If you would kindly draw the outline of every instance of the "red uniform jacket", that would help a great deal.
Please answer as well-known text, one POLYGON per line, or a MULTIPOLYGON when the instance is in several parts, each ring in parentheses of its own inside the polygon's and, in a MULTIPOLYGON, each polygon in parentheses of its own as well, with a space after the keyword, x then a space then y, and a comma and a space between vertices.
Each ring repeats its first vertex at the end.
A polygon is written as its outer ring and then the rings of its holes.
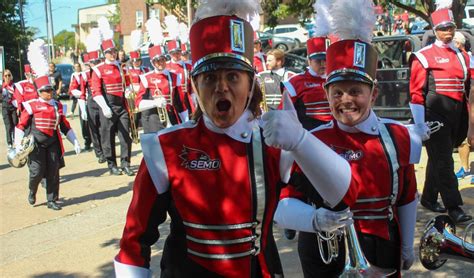
POLYGON ((326 79, 319 76, 310 69, 309 68, 306 72, 293 76, 289 80, 282 82, 290 95, 294 104, 299 100, 303 102, 305 109, 305 115, 310 118, 326 122, 332 120, 333 118, 323 85, 326 79))
POLYGON ((75 72, 71 75, 71 79, 69 87, 69 95, 72 96, 73 96, 72 91, 75 90, 81 91, 82 75, 82 73, 79 73, 75 72))
POLYGON ((140 83, 140 75, 145 73, 148 72, 148 69, 144 67, 134 68, 135 67, 130 67, 126 69, 130 77, 130 82, 133 87, 133 89, 136 93, 139 89, 140 83))
MULTIPOLYGON (((225 277, 251 277, 252 270, 260 272, 257 276, 268 277, 281 272, 281 267, 272 233, 272 219, 278 201, 280 173, 279 167, 280 151, 266 146, 262 141, 254 139, 255 144, 243 142, 232 138, 228 135, 214 132, 209 129, 202 118, 197 122, 191 121, 142 137, 142 142, 145 158, 141 165, 133 187, 134 191, 122 239, 120 245, 121 249, 116 259, 120 263, 147 268, 149 267, 150 247, 159 237, 158 226, 166 220, 167 213, 171 216, 172 226, 163 251, 161 266, 163 271, 174 277, 213 277, 217 275, 225 277), (262 152, 263 147, 263 157, 253 154, 262 152), (260 248, 259 253, 255 253, 256 248, 260 248), (259 268, 255 266, 257 259, 259 268), (265 186, 261 183, 265 179, 265 186)), ((257 134, 261 134, 256 121, 247 123, 257 134)))
POLYGON ((416 52, 412 57, 410 87, 411 103, 425 105, 426 94, 430 92, 451 98, 457 101, 463 101, 470 89, 467 83, 471 79, 470 68, 470 59, 467 54, 460 51, 457 48, 441 45, 439 41, 438 41, 416 52))
POLYGON ((266 65, 266 55, 261 52, 257 53, 255 53, 253 61, 254 61, 254 67, 258 74, 259 73, 267 70, 266 65))
MULTIPOLYGON (((407 128, 400 124, 386 119, 380 119, 377 125, 384 125, 387 129, 388 139, 394 143, 386 144, 381 135, 374 135, 361 132, 356 133, 346 132, 339 127, 337 122, 333 121, 314 130, 313 134, 347 160, 350 164, 352 172, 352 180, 348 191, 342 201, 350 208, 354 215, 356 229, 360 232, 377 236, 389 241, 389 231, 388 222, 391 216, 398 220, 397 207, 408 204, 416 199, 416 179, 413 165, 411 160, 417 150, 415 146, 411 141, 407 128), (390 163, 389 157, 397 158, 390 163), (397 175, 392 175, 393 171, 397 175)), ((281 198, 291 197, 306 200, 303 195, 292 186, 287 186, 282 191, 281 198)), ((293 171, 302 172, 296 165, 293 171)))
POLYGON ((81 82, 80 86, 81 94, 81 99, 85 100, 92 97, 92 94, 90 86, 90 82, 92 74, 92 70, 88 70, 81 73, 81 82))
POLYGON ((123 76, 118 64, 116 63, 111 63, 109 64, 104 62, 93 67, 93 71, 90 84, 92 90, 92 94, 95 98, 95 96, 108 94, 118 97, 124 97, 124 85, 127 86, 129 85, 129 81, 123 76), (125 82, 122 81, 125 79, 125 82))
POLYGON ((191 79, 190 73, 192 68, 190 64, 181 61, 177 63, 171 61, 167 63, 167 69, 171 72, 175 74, 179 77, 180 83, 178 83, 178 88, 180 96, 182 103, 188 103, 188 108, 191 109, 190 113, 193 113, 195 109, 191 95, 192 94, 191 79))
POLYGON ((22 103, 30 100, 38 98, 38 94, 34 85, 34 84, 27 80, 23 80, 16 83, 15 84, 14 99, 15 99, 17 103, 17 107, 19 111, 23 111, 22 103))
POLYGON ((23 103, 24 110, 21 114, 17 128, 18 128, 24 131, 28 126, 32 125, 31 133, 34 135, 35 141, 41 144, 47 144, 51 140, 57 140, 54 138, 56 134, 60 143, 62 152, 64 152, 60 131, 64 134, 67 134, 71 127, 63 112, 63 108, 61 103, 55 100, 52 100, 48 102, 38 98, 38 99, 31 100, 23 103))

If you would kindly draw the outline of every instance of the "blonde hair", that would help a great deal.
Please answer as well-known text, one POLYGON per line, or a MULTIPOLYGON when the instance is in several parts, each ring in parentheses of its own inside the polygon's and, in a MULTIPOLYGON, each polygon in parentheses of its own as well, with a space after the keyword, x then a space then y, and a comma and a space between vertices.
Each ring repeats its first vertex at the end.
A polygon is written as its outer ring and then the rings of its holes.
POLYGON ((464 46, 466 42, 466 38, 465 37, 461 32, 457 31, 456 31, 454 35, 453 40, 459 43, 464 46))
POLYGON ((281 61, 283 65, 285 61, 285 54, 282 50, 278 49, 273 49, 267 52, 267 56, 269 55, 273 55, 277 61, 281 61))
POLYGON ((5 70, 2 75, 2 79, 5 83, 5 76, 8 72, 10 74, 11 78, 11 80, 13 80, 13 76, 11 71, 9 69, 5 69, 5 70))

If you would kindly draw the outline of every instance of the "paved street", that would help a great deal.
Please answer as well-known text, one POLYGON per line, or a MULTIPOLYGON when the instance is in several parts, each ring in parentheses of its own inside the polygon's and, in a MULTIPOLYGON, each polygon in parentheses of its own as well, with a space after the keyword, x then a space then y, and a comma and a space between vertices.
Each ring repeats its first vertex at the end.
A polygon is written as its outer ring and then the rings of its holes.
MULTIPOLYGON (((46 208, 45 190, 40 187, 37 196, 37 204, 32 208, 27 201, 27 186, 28 172, 27 167, 16 169, 9 166, 6 159, 5 131, 2 121, 0 131, 0 277, 109 277, 113 275, 113 258, 117 251, 125 219, 125 215, 131 196, 133 177, 123 176, 110 176, 104 164, 98 164, 92 151, 75 155, 71 144, 65 140, 66 167, 61 170, 60 202, 64 208, 60 211, 54 211, 46 208)), ((429 272, 417 261, 406 277, 472 277, 474 272, 474 264, 451 260, 438 271, 429 272)), ((290 241, 283 239, 279 230, 275 227, 277 240, 286 277, 302 277, 296 250, 296 240, 290 241)), ((469 184, 470 179, 464 179, 459 183, 466 204, 464 208, 470 213, 474 215, 474 187, 469 184)), ((425 224, 434 215, 419 207, 415 245, 418 245, 420 235, 425 224)), ((159 263, 163 242, 161 238, 152 250, 152 267, 155 277, 159 277, 159 263)), ((423 154, 424 160, 417 168, 417 176, 420 193, 423 185, 425 168, 426 154, 423 154)), ((139 145, 133 145, 132 164, 135 170, 142 157, 139 145)), ((71 122, 80 139, 78 116, 71 122)), ((160 230, 162 238, 166 237, 168 230, 165 224, 160 230)), ((459 168, 459 157, 454 153, 456 164, 455 168, 459 168)), ((462 227, 458 227, 458 235, 461 235, 462 227)))

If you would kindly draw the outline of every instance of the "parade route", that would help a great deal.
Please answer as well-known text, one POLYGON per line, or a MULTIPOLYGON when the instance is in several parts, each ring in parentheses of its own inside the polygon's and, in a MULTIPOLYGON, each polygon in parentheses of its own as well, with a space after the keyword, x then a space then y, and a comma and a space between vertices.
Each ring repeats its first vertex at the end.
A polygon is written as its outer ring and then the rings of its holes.
MULTIPOLYGON (((2 124, 0 139, 0 277, 113 277, 113 258, 117 253, 127 210, 131 197, 134 177, 123 176, 110 176, 106 164, 98 164, 93 152, 87 152, 75 155, 72 145, 64 139, 66 168, 61 169, 60 196, 59 202, 63 209, 57 212, 46 208, 45 190, 40 186, 37 195, 37 203, 33 208, 27 202, 28 190, 27 186, 28 170, 26 166, 19 169, 9 167, 6 157, 5 131, 2 124)), ((409 272, 404 273, 404 277, 472 277, 474 272, 474 264, 454 260, 450 260, 439 270, 430 272, 424 269, 418 259, 409 272)), ((286 277, 303 277, 298 258, 296 240, 289 241, 282 236, 282 231, 275 226, 275 235, 279 249, 286 277)), ((161 238, 152 248, 152 263, 153 277, 159 277, 159 266, 162 247, 168 231, 167 224, 160 227, 161 238)), ((470 185, 470 178, 460 180, 460 187, 465 203, 464 210, 474 216, 474 186, 470 185)), ((417 253, 420 235, 426 222, 435 215, 418 205, 418 209, 416 237, 415 242, 417 253)), ((422 163, 416 166, 419 193, 422 191, 427 153, 423 152, 422 163)), ((132 169, 137 170, 142 157, 140 145, 133 144, 132 149, 132 169)), ((69 119, 82 145, 79 124, 79 117, 69 119)), ((454 153, 455 169, 459 168, 459 156, 454 153)), ((463 227, 456 227, 458 236, 462 235, 463 227)), ((70 101, 65 101, 69 107, 70 101)))

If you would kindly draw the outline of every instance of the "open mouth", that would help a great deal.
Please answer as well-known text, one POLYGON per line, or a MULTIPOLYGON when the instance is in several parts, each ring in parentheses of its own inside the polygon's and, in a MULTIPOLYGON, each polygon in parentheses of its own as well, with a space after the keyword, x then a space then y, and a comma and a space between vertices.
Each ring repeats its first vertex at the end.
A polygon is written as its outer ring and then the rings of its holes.
POLYGON ((231 102, 229 100, 223 99, 221 100, 219 100, 216 105, 218 112, 228 112, 231 107, 231 102))

